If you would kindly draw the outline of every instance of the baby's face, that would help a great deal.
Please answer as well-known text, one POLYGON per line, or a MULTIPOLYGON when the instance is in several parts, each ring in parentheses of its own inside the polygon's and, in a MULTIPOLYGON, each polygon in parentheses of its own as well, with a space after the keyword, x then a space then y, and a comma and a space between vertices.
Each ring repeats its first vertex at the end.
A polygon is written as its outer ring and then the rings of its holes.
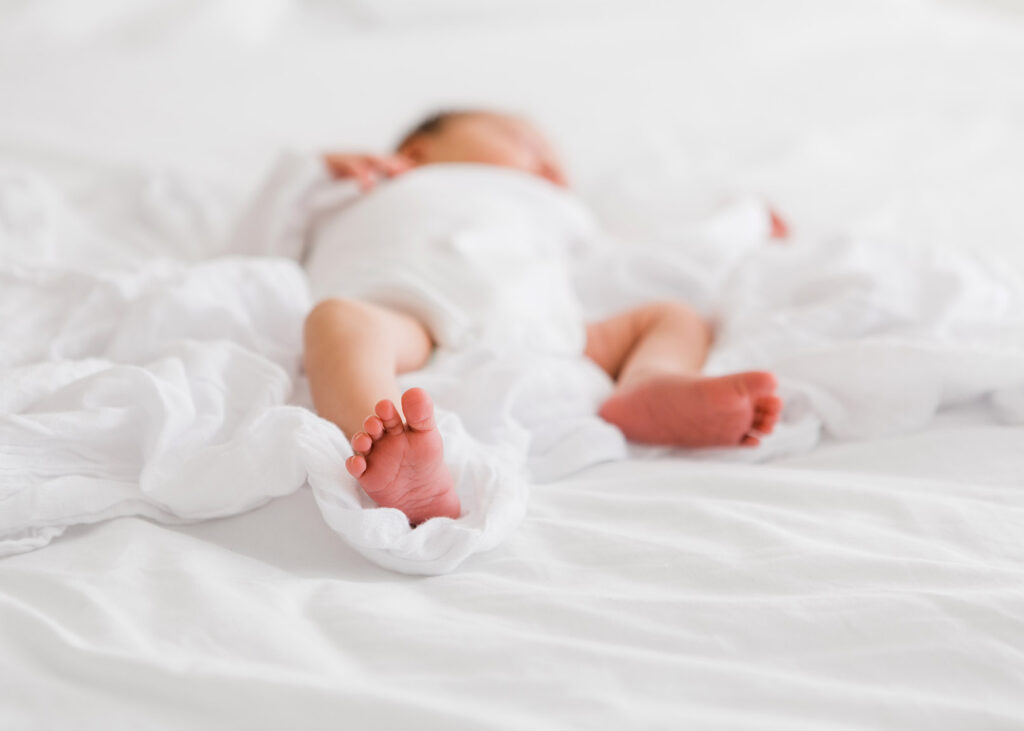
POLYGON ((527 122, 517 118, 490 113, 473 113, 452 118, 436 133, 413 139, 402 151, 417 165, 436 163, 474 162, 512 168, 538 175, 559 186, 568 187, 565 176, 551 146, 539 131, 527 122))

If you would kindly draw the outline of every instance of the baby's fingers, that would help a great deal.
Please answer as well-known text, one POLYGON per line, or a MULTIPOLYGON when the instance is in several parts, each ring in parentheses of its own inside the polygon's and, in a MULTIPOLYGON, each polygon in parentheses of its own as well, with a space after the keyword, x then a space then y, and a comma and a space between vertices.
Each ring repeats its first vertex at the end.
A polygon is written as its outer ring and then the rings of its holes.
POLYGON ((375 175, 380 176, 393 177, 406 171, 409 166, 405 159, 397 156, 368 156, 363 159, 375 175))
POLYGON ((350 177, 355 178, 360 187, 363 191, 367 191, 373 188, 376 182, 377 175, 372 164, 364 159, 354 158, 347 161, 346 168, 349 174, 344 177, 350 177))
POLYGON ((372 188, 376 181, 376 175, 372 166, 364 157, 347 155, 329 155, 324 156, 327 166, 333 176, 340 179, 355 179, 359 185, 364 191, 372 188))
POLYGON ((412 166, 412 161, 408 158, 402 155, 396 155, 394 156, 384 157, 379 159, 383 172, 390 177, 397 176, 409 170, 412 166))

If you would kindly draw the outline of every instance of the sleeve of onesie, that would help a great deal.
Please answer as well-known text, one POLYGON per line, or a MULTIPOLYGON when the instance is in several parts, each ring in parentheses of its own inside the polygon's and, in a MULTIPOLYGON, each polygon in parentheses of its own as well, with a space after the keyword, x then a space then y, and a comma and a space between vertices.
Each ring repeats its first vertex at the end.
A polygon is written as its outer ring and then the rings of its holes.
POLYGON ((233 228, 224 251, 226 255, 282 256, 301 261, 307 255, 311 230, 318 215, 328 208, 336 208, 354 200, 358 195, 358 187, 352 183, 332 181, 320 155, 289 152, 281 155, 272 167, 264 182, 244 207, 233 228))

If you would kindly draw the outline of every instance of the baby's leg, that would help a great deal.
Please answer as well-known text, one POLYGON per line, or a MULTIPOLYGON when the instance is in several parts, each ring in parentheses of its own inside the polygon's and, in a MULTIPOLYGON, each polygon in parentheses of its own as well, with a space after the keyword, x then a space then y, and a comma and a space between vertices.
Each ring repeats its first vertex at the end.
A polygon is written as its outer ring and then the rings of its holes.
POLYGON ((348 459, 345 467, 377 505, 401 509, 414 525, 435 516, 458 517, 460 508, 451 477, 443 460, 443 444, 433 418, 433 404, 422 389, 409 389, 400 398, 406 421, 396 407, 399 397, 396 374, 422 367, 433 350, 429 332, 415 318, 386 308, 355 301, 332 299, 318 303, 305 322, 305 367, 317 413, 338 425, 349 438, 356 455, 348 459))
POLYGON ((774 395, 776 380, 769 372, 750 372, 715 378, 701 377, 700 372, 712 341, 710 328, 696 312, 680 303, 665 302, 648 305, 588 326, 586 354, 616 380, 616 390, 600 409, 601 417, 621 428, 627 438, 643 443, 698 447, 734 445, 758 445, 758 436, 772 432, 781 410, 781 400, 774 395))

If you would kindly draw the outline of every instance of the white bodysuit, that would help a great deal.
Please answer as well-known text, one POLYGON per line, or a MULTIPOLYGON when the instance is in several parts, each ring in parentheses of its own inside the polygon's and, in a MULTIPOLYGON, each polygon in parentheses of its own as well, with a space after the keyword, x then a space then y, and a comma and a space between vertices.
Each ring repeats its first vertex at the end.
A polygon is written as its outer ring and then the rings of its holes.
POLYGON ((575 197, 549 182, 523 172, 479 164, 444 164, 419 168, 378 184, 370 193, 359 195, 353 183, 329 185, 319 162, 310 169, 308 158, 292 158, 277 167, 274 204, 280 210, 282 184, 292 184, 296 214, 305 217, 307 227, 291 226, 292 241, 266 230, 243 232, 245 251, 253 253, 253 239, 266 238, 276 252, 299 256, 305 263, 314 299, 341 297, 373 302, 413 315, 427 327, 439 347, 457 350, 474 344, 500 350, 516 347, 552 354, 581 354, 585 343, 584 316, 573 286, 569 262, 597 238, 594 220, 575 197))
POLYGON ((513 345, 547 353, 582 354, 584 342, 583 313, 573 290, 568 261, 572 248, 592 239, 593 222, 574 198, 548 182, 517 171, 481 165, 461 164, 431 166, 413 170, 381 186, 334 214, 320 217, 312 232, 312 246, 306 265, 315 299, 337 296, 356 298, 384 305, 411 314, 424 323, 440 347, 456 349, 479 343, 498 350, 513 345))

